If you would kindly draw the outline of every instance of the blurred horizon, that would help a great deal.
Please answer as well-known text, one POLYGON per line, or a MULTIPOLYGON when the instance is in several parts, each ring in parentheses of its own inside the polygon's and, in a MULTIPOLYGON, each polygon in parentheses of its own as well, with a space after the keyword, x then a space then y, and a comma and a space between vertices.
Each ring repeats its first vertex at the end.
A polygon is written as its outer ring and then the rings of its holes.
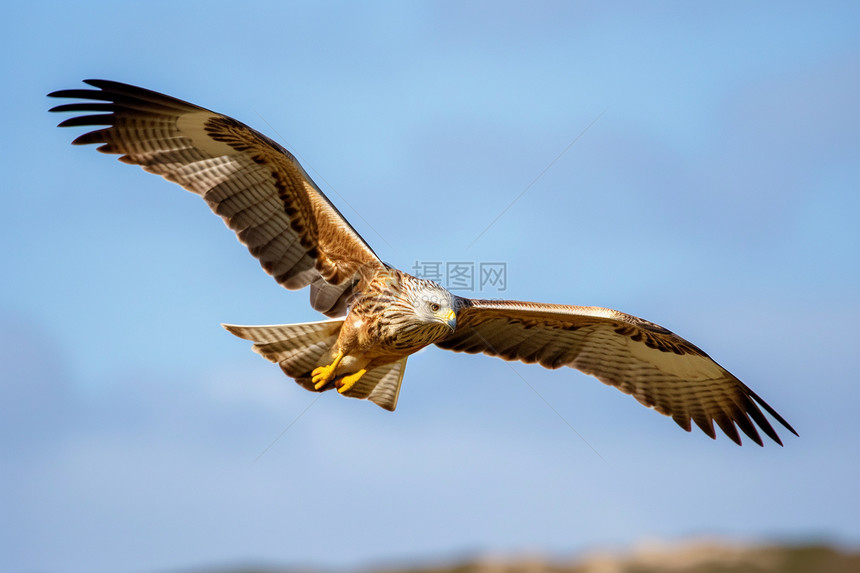
POLYGON ((78 573, 175 571, 200 564, 283 563, 334 569, 469 554, 576 554, 594 547, 629 547, 641 539, 680 539, 701 535, 743 540, 816 540, 854 549, 860 544, 856 341, 860 285, 860 4, 842 2, 729 4, 609 2, 468 3, 179 3, 155 0, 144 5, 103 1, 19 3, 4 8, 0 65, 9 84, 1 94, 8 142, 0 159, 9 214, 0 229, 0 466, 0 571, 78 573), (744 444, 683 431, 671 420, 583 374, 429 349, 410 358, 396 413, 333 394, 308 394, 219 325, 293 323, 322 319, 308 305, 308 291, 287 292, 276 284, 199 198, 170 183, 72 141, 83 129, 58 129, 50 91, 85 87, 80 80, 96 77, 132 83, 232 116, 285 145, 381 259, 405 271, 426 263, 504 264, 505 290, 455 290, 456 294, 614 308, 657 323, 698 345, 751 388, 796 428, 801 437, 777 429, 785 446, 744 444))
MULTIPOLYGON (((681 541, 643 539, 626 548, 596 547, 565 556, 549 556, 536 551, 516 555, 491 554, 477 555, 460 555, 408 563, 380 563, 335 571, 348 571, 390 573, 652 573, 675 571, 690 573, 799 573, 803 572, 828 573, 854 573, 860 564, 860 552, 826 544, 808 543, 755 543, 709 537, 694 537, 681 541)), ((288 567, 260 564, 206 567, 200 566, 183 569, 175 573, 204 572, 233 573, 320 573, 334 570, 297 566, 288 567)))

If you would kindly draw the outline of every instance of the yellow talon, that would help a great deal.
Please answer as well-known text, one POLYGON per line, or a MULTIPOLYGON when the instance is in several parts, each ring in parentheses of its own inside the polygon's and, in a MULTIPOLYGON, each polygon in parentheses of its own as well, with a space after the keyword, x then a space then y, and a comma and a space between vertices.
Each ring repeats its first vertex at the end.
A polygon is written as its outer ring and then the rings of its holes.
POLYGON ((339 380, 336 384, 338 392, 342 394, 350 390, 361 377, 366 373, 366 369, 362 369, 352 374, 347 376, 346 376, 339 380))
POLYGON ((342 352, 338 351, 331 365, 317 367, 312 372, 312 380, 315 390, 319 390, 322 388, 335 377, 335 372, 337 368, 344 356, 342 352))

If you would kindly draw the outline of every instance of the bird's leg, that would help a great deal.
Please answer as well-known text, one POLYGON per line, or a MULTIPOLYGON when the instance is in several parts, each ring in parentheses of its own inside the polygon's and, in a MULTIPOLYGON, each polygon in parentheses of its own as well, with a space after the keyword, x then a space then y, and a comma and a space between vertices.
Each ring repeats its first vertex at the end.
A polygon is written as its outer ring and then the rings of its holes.
POLYGON ((312 372, 312 380, 315 390, 319 390, 323 387, 335 377, 335 370, 344 357, 343 352, 339 350, 335 356, 333 361, 330 365, 317 367, 312 372))
POLYGON ((366 369, 362 369, 354 373, 346 376, 345 376, 336 382, 336 386, 339 393, 343 394, 352 388, 355 384, 367 371, 366 369))

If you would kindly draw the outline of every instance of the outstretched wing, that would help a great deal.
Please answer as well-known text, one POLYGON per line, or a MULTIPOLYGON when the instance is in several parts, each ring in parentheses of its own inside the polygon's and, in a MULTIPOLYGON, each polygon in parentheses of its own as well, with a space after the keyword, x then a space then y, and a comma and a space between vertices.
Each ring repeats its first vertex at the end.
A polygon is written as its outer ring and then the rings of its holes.
POLYGON ((471 353, 483 353, 505 359, 539 364, 550 369, 566 366, 575 368, 631 395, 644 405, 673 418, 684 430, 691 431, 691 418, 710 438, 715 438, 714 421, 735 443, 742 443, 735 425, 758 444, 763 445, 756 424, 772 439, 781 445, 780 439, 762 412, 760 406, 795 435, 795 431, 780 415, 749 388, 714 361, 698 347, 660 326, 621 312, 597 307, 581 307, 509 301, 493 301, 458 298, 457 328, 451 335, 437 344, 440 348, 471 353))
POLYGON ((332 317, 343 315, 353 289, 382 265, 372 250, 317 187, 292 154, 269 138, 229 117, 159 93, 120 83, 103 80, 85 80, 87 84, 99 89, 79 89, 56 91, 49 96, 85 101, 56 106, 50 111, 86 113, 61 122, 60 126, 99 126, 74 140, 75 144, 101 144, 98 151, 119 155, 122 162, 138 165, 203 197, 214 212, 221 216, 267 272, 287 289, 298 289, 311 284, 311 304, 317 310, 332 317))

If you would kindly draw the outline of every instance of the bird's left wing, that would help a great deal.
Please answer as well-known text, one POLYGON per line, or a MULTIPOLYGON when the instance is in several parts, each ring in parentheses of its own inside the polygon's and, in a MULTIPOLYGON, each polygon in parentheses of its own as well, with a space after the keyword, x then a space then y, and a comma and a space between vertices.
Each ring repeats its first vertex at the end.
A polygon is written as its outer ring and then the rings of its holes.
POLYGON ((714 421, 735 443, 741 443, 735 424, 756 443, 763 445, 755 424, 781 446, 781 441, 759 407, 763 408, 792 433, 797 433, 779 414, 750 389, 696 346, 659 325, 610 309, 495 300, 472 300, 458 297, 457 327, 454 333, 436 344, 442 348, 470 353, 483 353, 505 359, 539 364, 552 369, 564 366, 575 368, 635 397, 640 403, 674 419, 684 430, 691 431, 691 418, 710 438, 715 438, 714 421))
POLYGON ((291 153, 269 138, 232 118, 166 95, 130 85, 104 80, 85 80, 87 84, 99 89, 76 89, 53 92, 48 96, 84 100, 57 106, 50 111, 86 113, 61 122, 60 126, 94 126, 98 128, 77 138, 75 144, 101 144, 98 151, 119 155, 122 162, 138 165, 203 197, 214 212, 220 216, 278 283, 291 290, 311 285, 312 307, 332 317, 343 315, 353 289, 383 266, 372 250, 318 188, 291 153))

